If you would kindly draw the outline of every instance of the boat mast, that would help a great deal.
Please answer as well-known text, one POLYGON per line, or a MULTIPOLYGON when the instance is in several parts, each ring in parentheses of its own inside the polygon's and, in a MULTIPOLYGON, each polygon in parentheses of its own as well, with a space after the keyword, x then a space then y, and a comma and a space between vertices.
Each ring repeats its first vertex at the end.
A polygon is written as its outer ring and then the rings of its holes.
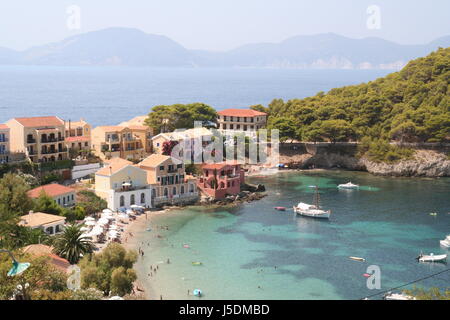
POLYGON ((314 204, 318 210, 320 207, 320 196, 317 184, 315 187, 314 204))

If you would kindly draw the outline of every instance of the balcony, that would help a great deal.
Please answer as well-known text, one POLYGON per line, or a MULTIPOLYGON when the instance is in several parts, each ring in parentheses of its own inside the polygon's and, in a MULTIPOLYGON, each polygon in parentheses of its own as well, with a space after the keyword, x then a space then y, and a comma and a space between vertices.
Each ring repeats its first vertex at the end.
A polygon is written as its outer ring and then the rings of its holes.
POLYGON ((58 139, 56 138, 45 138, 47 139, 41 138, 41 143, 54 143, 58 142, 58 139))
POLYGON ((28 138, 27 140, 27 144, 35 144, 36 143, 36 139, 32 138, 28 138))

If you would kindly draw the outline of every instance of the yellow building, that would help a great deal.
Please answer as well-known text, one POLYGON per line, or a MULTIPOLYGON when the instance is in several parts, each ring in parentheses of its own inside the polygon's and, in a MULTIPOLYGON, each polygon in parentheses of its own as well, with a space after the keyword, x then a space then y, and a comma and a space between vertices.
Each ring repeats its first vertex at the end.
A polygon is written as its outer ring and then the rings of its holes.
POLYGON ((12 152, 24 152, 32 162, 38 163, 42 163, 68 159, 68 153, 65 144, 65 125, 63 120, 55 116, 48 116, 46 117, 16 118, 9 120, 6 124, 10 129, 10 147, 12 152))
POLYGON ((92 136, 91 140, 92 144, 92 148, 95 154, 102 159, 121 158, 129 160, 140 160, 146 157, 151 151, 151 132, 150 127, 134 125, 129 127, 117 126, 99 126, 92 130, 92 136))
POLYGON ((79 121, 73 122, 69 120, 65 124, 65 139, 66 147, 70 150, 75 150, 79 152, 82 150, 87 151, 91 149, 91 132, 92 128, 91 125, 82 119, 79 121))
POLYGON ((9 143, 10 139, 10 130, 8 126, 4 124, 0 124, 0 164, 4 163, 8 163, 10 160, 10 147, 9 143))
POLYGON ((150 208, 152 205, 151 193, 152 187, 148 185, 146 172, 129 161, 119 158, 114 158, 107 162, 104 167, 97 171, 95 175, 95 191, 98 196, 106 200, 110 209, 115 211, 121 208, 129 208, 133 205, 137 205, 150 208))
POLYGON ((137 166, 147 172, 147 183, 152 186, 152 202, 153 206, 158 206, 166 204, 176 204, 196 201, 198 199, 199 195, 197 190, 196 179, 191 176, 187 176, 185 172, 185 167, 182 162, 172 157, 159 154, 152 154, 152 155, 143 160, 137 166))

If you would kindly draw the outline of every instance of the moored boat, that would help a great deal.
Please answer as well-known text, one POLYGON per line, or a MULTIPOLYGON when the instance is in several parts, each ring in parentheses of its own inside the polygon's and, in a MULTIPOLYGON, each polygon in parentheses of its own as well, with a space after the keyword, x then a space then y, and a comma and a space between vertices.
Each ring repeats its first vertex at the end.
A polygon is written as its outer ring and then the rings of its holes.
POLYGON ((359 185, 355 184, 351 183, 353 182, 349 182, 345 184, 340 184, 339 183, 338 188, 343 189, 358 189, 359 187, 359 185))
POLYGON ((296 206, 293 207, 294 211, 297 215, 300 215, 314 218, 318 218, 327 219, 329 218, 331 214, 331 210, 325 210, 321 209, 320 204, 320 196, 318 191, 318 187, 316 185, 316 191, 314 197, 314 204, 312 205, 301 202, 296 206))
POLYGON ((446 248, 450 248, 450 235, 447 235, 445 239, 444 240, 440 240, 440 244, 441 246, 446 248))
POLYGON ((445 262, 447 258, 447 254, 437 255, 432 254, 434 253, 430 253, 430 255, 426 255, 420 254, 417 258, 419 262, 445 262))
POLYGON ((286 211, 286 207, 277 206, 279 207, 274 207, 275 210, 280 211, 286 211))
POLYGON ((363 258, 359 257, 355 257, 351 256, 350 258, 349 256, 349 259, 357 261, 363 262, 367 261, 363 258))

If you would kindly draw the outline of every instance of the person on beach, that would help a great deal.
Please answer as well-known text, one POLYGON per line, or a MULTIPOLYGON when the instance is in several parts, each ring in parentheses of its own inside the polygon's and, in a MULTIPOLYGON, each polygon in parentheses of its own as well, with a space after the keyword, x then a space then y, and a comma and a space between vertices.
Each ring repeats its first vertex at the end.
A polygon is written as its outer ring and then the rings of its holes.
POLYGON ((170 259, 167 259, 167 264, 170 264, 170 259))

